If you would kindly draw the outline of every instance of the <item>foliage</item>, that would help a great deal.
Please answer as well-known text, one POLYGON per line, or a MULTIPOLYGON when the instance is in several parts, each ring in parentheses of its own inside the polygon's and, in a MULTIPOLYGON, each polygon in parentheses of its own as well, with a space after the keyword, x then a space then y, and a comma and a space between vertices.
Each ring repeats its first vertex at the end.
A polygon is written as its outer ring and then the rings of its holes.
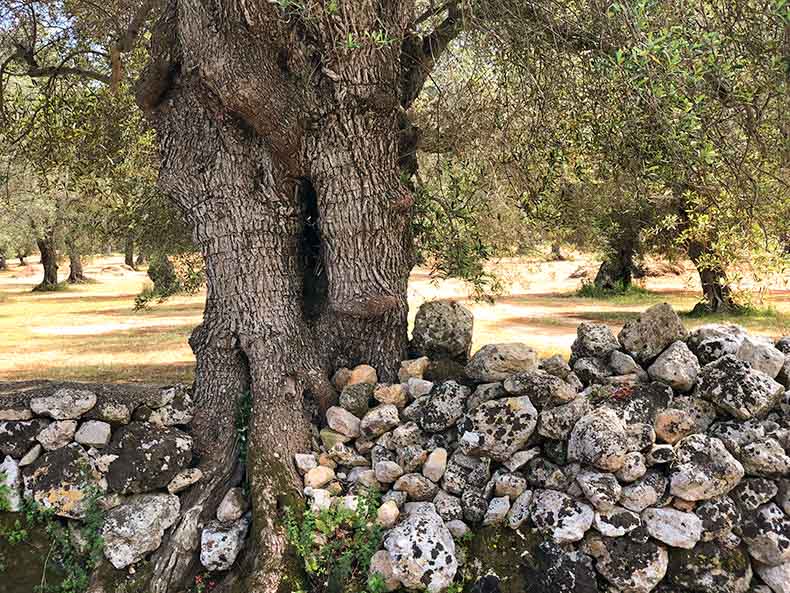
POLYGON ((302 560, 314 591, 358 592, 367 584, 367 593, 381 593, 383 584, 380 578, 367 579, 371 558, 381 544, 383 529, 376 522, 376 513, 379 506, 379 494, 372 490, 367 490, 357 497, 357 510, 351 510, 342 505, 336 505, 318 512, 306 509, 300 515, 291 507, 286 507, 284 522, 289 543, 293 546, 302 560))
POLYGON ((27 540, 31 527, 42 527, 51 541, 50 550, 41 571, 46 574, 48 562, 56 562, 63 574, 61 582, 56 585, 43 582, 38 593, 81 593, 87 590, 93 569, 102 558, 103 544, 101 532, 104 521, 104 512, 99 503, 101 496, 100 491, 95 488, 88 493, 85 515, 73 533, 59 521, 52 510, 42 507, 35 502, 27 499, 23 499, 22 518, 16 520, 13 527, 0 534, 10 545, 18 545, 27 540))
POLYGON ((626 285, 622 283, 617 284, 613 289, 597 287, 594 282, 584 281, 575 296, 594 299, 607 299, 620 297, 639 298, 652 298, 653 294, 641 287, 632 284, 626 285))
POLYGON ((169 256, 163 253, 159 252, 151 256, 147 273, 153 282, 153 286, 146 287, 135 299, 135 310, 141 310, 146 309, 152 300, 164 301, 171 296, 182 293, 191 294, 198 292, 205 282, 205 271, 202 258, 199 253, 187 252, 169 256))

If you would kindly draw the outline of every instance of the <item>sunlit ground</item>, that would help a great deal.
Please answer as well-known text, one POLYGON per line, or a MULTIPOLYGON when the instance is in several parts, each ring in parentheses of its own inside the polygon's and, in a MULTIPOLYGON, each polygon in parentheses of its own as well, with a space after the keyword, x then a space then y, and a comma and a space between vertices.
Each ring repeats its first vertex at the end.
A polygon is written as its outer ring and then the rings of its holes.
MULTIPOLYGON (((163 383, 192 380, 194 358, 186 342, 193 328, 201 321, 204 294, 176 297, 142 312, 133 312, 134 298, 148 280, 144 271, 132 271, 123 266, 121 256, 95 258, 86 265, 86 274, 96 282, 50 293, 31 293, 31 289, 40 279, 41 269, 34 257, 25 268, 12 261, 10 271, 0 272, 0 380, 65 379, 86 381, 163 383)), ((470 307, 475 315, 474 348, 493 342, 519 341, 528 343, 542 354, 568 353, 578 324, 582 320, 603 320, 617 330, 625 320, 654 303, 668 300, 679 312, 688 312, 700 297, 693 273, 649 278, 644 286, 654 294, 608 300, 586 299, 571 296, 581 282, 569 276, 580 268, 594 269, 594 263, 580 257, 574 261, 539 262, 520 259, 497 263, 496 270, 507 283, 508 292, 493 305, 473 302, 461 281, 432 281, 426 269, 416 269, 408 286, 412 317, 422 301, 439 298, 455 298, 470 307)), ((771 290, 764 301, 768 311, 731 320, 757 333, 775 336, 790 334, 790 287, 784 285, 771 290)), ((689 328, 711 320, 685 319, 689 328)), ((68 265, 61 264, 62 279, 66 277, 68 265)))

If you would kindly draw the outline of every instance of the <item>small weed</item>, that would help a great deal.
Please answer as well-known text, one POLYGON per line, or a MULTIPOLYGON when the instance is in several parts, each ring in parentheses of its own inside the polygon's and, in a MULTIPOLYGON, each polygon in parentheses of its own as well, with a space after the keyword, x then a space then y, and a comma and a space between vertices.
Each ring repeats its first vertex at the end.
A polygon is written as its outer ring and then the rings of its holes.
POLYGON ((0 472, 0 512, 5 512, 10 511, 11 505, 10 501, 11 491, 10 487, 5 483, 6 477, 5 472, 0 472))
POLYGON ((288 540, 302 559, 313 590, 317 592, 331 590, 365 591, 369 593, 382 593, 385 589, 383 579, 373 576, 368 579, 368 572, 372 556, 379 548, 384 530, 376 522, 376 514, 379 504, 379 494, 374 491, 367 491, 359 496, 356 511, 340 506, 335 506, 317 513, 307 509, 299 517, 293 508, 286 507, 284 522, 288 540))

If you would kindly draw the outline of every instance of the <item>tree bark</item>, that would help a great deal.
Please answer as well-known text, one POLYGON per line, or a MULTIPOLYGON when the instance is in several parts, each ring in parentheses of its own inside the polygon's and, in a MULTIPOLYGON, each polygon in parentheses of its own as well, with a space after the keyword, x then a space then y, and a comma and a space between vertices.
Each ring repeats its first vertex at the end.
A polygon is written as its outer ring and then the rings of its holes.
POLYGON ((58 283, 58 273, 57 253, 54 238, 50 233, 41 238, 37 239, 36 241, 40 254, 41 263, 43 267, 43 278, 41 283, 34 288, 35 291, 43 291, 56 290, 58 283))
POLYGON ((136 269, 134 254, 134 241, 131 236, 127 236, 125 240, 124 247, 124 263, 132 269, 136 269))
POLYGON ((66 242, 66 246, 68 250, 70 270, 67 282, 71 284, 83 283, 87 281, 87 278, 84 274, 81 257, 81 255, 74 240, 70 238, 66 242))
POLYGON ((7 261, 4 253, 0 253, 0 271, 4 271, 8 269, 7 266, 7 261))
POLYGON ((631 286, 635 271, 634 266, 634 247, 632 241, 622 241, 611 250, 606 258, 601 264, 594 280, 595 286, 602 289, 611 290, 624 290, 631 286))
POLYGON ((723 313, 735 311, 739 308, 733 297, 732 290, 728 284, 726 271, 720 266, 712 256, 714 255, 710 247, 701 242, 693 241, 688 246, 688 254, 697 269, 700 278, 703 295, 703 300, 694 307, 693 312, 698 314, 711 313, 723 313))
POLYGON ((553 242, 551 245, 550 261, 565 261, 566 259, 562 252, 561 248, 561 244, 558 242, 553 242))
POLYGON ((25 258, 26 257, 24 254, 20 253, 18 254, 17 255, 17 259, 18 257, 21 266, 25 266, 26 265, 25 258))
MULTIPOLYGON (((414 4, 406 0, 342 3, 339 18, 328 18, 324 12, 307 20, 281 11, 277 3, 239 4, 223 0, 213 4, 190 0, 168 0, 152 39, 152 61, 138 87, 138 98, 158 132, 161 152, 160 184, 189 220, 206 264, 207 298, 203 323, 190 340, 198 362, 194 390, 198 413, 193 428, 205 478, 182 497, 182 513, 176 528, 155 554, 151 593, 171 593, 185 587, 195 572, 200 522, 210 519, 220 498, 239 478, 233 420, 241 391, 251 390, 252 418, 245 478, 251 486, 253 525, 247 552, 223 581, 221 591, 233 585, 253 593, 285 593, 293 590, 300 568, 289 561, 281 519, 284 505, 301 503, 301 482, 293 463, 294 453, 310 449, 310 423, 337 399, 329 379, 337 366, 367 362, 377 368, 381 381, 394 380, 406 347, 407 281, 412 263, 410 225, 412 198, 401 177, 403 120, 401 50, 398 43, 341 49, 350 22, 358 33, 383 30, 395 40, 403 40, 413 17, 414 4)), ((420 90, 411 86, 410 101, 420 90)))

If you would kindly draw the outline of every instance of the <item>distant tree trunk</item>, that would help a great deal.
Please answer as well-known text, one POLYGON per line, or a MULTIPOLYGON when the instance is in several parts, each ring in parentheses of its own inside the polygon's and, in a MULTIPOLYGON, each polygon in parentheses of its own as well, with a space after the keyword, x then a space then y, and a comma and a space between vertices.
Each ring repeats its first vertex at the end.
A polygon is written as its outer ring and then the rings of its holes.
POLYGON ((699 274, 704 300, 693 308, 695 313, 722 313, 736 311, 739 307, 734 300, 731 289, 727 282, 726 271, 711 257, 713 253, 709 246, 701 242, 692 241, 687 249, 689 257, 694 264, 699 274))
POLYGON ((25 259, 25 255, 21 253, 18 253, 17 256, 18 260, 19 259, 21 267, 26 265, 25 259))
POLYGON ((635 273, 635 264, 634 260, 635 250, 635 239, 630 236, 622 236, 611 248, 607 257, 601 264, 594 281, 596 287, 608 290, 621 290, 630 287, 635 273))
POLYGON ((75 241, 70 238, 66 240, 66 244, 68 251, 70 269, 67 281, 68 283, 73 284, 82 283, 87 281, 87 278, 84 273, 80 254, 75 241))
POLYGON ((4 271, 7 270, 7 263, 5 254, 1 253, 0 254, 0 271, 4 271))
POLYGON ((124 260, 126 265, 133 269, 136 269, 135 261, 134 256, 134 241, 131 236, 127 236, 124 246, 124 260))
POLYGON ((41 238, 36 240, 37 245, 40 252, 42 266, 44 275, 41 283, 33 289, 37 291, 43 291, 54 290, 58 284, 58 273, 57 253, 54 239, 51 233, 41 238))
POLYGON ((142 265, 146 263, 146 258, 145 254, 141 252, 142 253, 139 253, 136 259, 136 265, 142 265))
POLYGON ((561 250, 561 244, 558 242, 553 242, 551 246, 551 250, 550 259, 552 261, 565 261, 566 259, 561 250))

